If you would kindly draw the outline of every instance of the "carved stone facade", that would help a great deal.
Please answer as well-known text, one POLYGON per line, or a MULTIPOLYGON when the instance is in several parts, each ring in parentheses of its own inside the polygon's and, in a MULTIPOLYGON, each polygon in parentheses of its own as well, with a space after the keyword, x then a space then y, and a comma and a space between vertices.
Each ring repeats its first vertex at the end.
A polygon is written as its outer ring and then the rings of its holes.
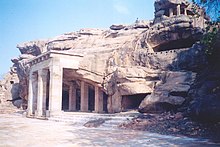
POLYGON ((106 102, 104 106, 103 96, 104 98, 104 91, 102 87, 94 82, 89 80, 83 79, 77 73, 73 74, 75 70, 79 69, 79 62, 83 56, 75 54, 66 53, 61 51, 49 51, 29 61, 30 68, 29 75, 28 108, 28 117, 40 117, 52 116, 63 111, 77 111, 86 112, 93 111, 99 113, 104 113, 104 107, 108 107, 106 102), (94 87, 93 91, 95 91, 93 95, 89 94, 89 87, 94 87), (89 108, 89 101, 93 102, 93 108, 89 108), (67 96, 62 95, 68 90, 67 96), (77 91, 81 92, 80 93, 80 100, 78 94, 77 96, 77 91), (65 101, 68 101, 67 105, 64 104, 65 101), (69 71, 72 75, 68 74, 69 71), (89 99, 95 99, 93 101, 89 99), (79 101, 77 104, 77 100, 79 101))
POLYGON ((197 5, 193 4, 186 0, 156 0, 155 3, 155 18, 154 23, 156 23, 160 22, 165 19, 170 18, 176 17, 187 16, 191 19, 193 27, 200 27, 204 28, 205 27, 205 23, 207 19, 207 17, 205 13, 205 10, 197 5))

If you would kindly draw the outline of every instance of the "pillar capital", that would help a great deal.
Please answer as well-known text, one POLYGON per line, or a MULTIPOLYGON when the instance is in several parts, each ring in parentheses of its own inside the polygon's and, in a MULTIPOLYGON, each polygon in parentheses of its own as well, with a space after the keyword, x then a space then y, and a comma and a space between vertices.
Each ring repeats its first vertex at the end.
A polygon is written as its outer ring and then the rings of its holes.
POLYGON ((42 76, 43 78, 47 76, 48 72, 48 69, 42 69, 38 70, 38 76, 42 76))
POLYGON ((37 72, 30 72, 29 75, 29 80, 33 80, 31 81, 37 80, 37 76, 38 76, 37 72))

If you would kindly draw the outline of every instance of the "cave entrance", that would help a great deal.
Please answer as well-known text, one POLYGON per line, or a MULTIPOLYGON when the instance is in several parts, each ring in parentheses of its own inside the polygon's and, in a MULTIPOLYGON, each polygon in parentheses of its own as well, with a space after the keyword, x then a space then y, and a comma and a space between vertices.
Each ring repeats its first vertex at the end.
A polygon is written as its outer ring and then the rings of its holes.
POLYGON ((131 110, 138 109, 139 106, 141 102, 148 94, 138 94, 134 95, 130 95, 122 96, 122 111, 126 111, 131 110))
MULTIPOLYGON (((65 111, 72 111, 74 110, 70 110, 70 106, 69 105, 70 101, 69 90, 68 92, 69 88, 68 90, 63 90, 62 95, 62 110, 65 111)), ((78 88, 75 89, 76 97, 75 106, 75 110, 73 111, 80 111, 81 103, 80 93, 80 89, 78 88)))
POLYGON ((180 49, 187 48, 193 47, 192 46, 196 41, 196 40, 190 37, 190 38, 185 39, 181 39, 173 41, 171 41, 167 43, 162 44, 154 48, 155 53, 156 52, 165 51, 176 49, 180 49))

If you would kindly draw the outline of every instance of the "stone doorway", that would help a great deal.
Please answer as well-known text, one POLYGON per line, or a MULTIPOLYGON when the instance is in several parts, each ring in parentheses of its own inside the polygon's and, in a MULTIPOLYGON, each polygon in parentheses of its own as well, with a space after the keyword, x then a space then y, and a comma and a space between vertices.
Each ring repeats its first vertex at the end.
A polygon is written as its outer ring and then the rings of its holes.
POLYGON ((148 94, 138 94, 134 95, 130 95, 124 96, 122 98, 122 104, 121 102, 122 106, 122 111, 126 111, 131 110, 138 109, 139 106, 141 102, 148 94))

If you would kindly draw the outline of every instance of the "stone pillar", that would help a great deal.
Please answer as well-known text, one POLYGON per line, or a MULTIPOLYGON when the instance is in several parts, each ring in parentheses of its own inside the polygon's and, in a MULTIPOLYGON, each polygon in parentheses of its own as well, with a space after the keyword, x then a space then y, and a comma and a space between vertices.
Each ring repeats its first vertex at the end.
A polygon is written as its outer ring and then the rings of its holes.
POLYGON ((69 111, 75 111, 76 109, 76 89, 74 85, 72 84, 74 83, 70 83, 69 92, 69 111))
POLYGON ((38 90, 37 105, 37 116, 40 117, 45 117, 46 113, 46 92, 47 86, 46 88, 47 84, 47 76, 48 70, 39 70, 38 73, 38 90))
POLYGON ((101 89, 97 86, 95 86, 95 112, 100 113, 104 112, 103 111, 103 93, 101 89))
POLYGON ((181 12, 180 5, 177 5, 177 16, 181 14, 181 12))
POLYGON ((170 8, 169 11, 169 17, 172 17, 173 15, 173 8, 170 8))
POLYGON ((49 110, 50 115, 55 115, 56 113, 60 113, 62 110, 62 93, 63 77, 63 68, 57 65, 52 65, 50 68, 50 80, 49 97, 49 110))
POLYGON ((109 113, 113 113, 112 99, 112 96, 108 96, 107 106, 108 112, 109 113))
POLYGON ((33 91, 37 89, 36 88, 37 74, 36 73, 30 72, 29 77, 29 82, 28 97, 28 105, 27 112, 27 116, 30 117, 34 116, 35 110, 35 103, 34 105, 36 97, 36 93, 33 91))
POLYGON ((185 7, 184 11, 184 15, 188 16, 187 15, 187 9, 185 7))
POLYGON ((81 93, 81 106, 80 110, 83 112, 87 112, 88 110, 88 85, 83 81, 81 81, 81 91, 80 89, 81 93))

